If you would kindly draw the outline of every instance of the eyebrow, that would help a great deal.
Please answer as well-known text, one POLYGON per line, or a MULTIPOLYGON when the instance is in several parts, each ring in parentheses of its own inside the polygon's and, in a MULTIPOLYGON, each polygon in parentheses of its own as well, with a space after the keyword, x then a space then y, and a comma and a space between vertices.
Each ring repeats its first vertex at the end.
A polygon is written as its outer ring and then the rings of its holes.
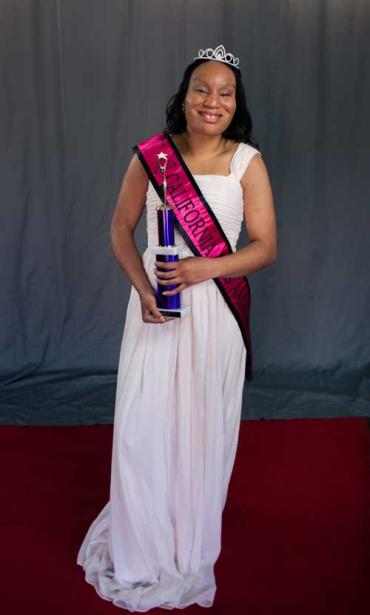
MULTIPOLYGON (((230 82, 228 82, 223 86, 221 87, 226 87, 227 85, 232 87, 236 88, 236 85, 230 82)), ((196 81, 205 81, 204 79, 197 77, 195 77, 191 80, 196 81)))

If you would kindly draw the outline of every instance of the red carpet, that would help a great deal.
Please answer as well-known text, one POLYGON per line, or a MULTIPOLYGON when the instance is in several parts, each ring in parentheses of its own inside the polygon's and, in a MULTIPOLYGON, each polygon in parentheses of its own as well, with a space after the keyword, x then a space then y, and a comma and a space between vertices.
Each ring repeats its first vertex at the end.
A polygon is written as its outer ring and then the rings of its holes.
MULTIPOLYGON (((216 565, 217 592, 214 606, 209 609, 194 606, 180 611, 188 614, 211 613, 226 615, 363 615, 370 613, 369 586, 369 481, 368 422, 366 418, 341 419, 242 421, 238 451, 223 520, 222 551, 216 565)), ((2 426, 0 430, 2 480, 1 499, 1 614, 6 615, 69 615, 87 613, 91 615, 129 613, 101 599, 84 579, 82 568, 75 563, 77 551, 89 524, 108 500, 112 426, 97 425, 74 427, 32 427, 2 426)), ((164 609, 154 609, 150 613, 170 613, 164 609)))

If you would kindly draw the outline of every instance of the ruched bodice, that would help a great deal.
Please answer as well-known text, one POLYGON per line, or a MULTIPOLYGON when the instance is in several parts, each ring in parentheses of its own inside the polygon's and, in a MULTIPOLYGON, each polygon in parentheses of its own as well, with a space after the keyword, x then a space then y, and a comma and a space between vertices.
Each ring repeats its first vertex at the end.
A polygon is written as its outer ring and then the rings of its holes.
MULTIPOLYGON (((243 201, 243 191, 240 180, 247 168, 250 161, 255 154, 261 154, 258 150, 248 144, 240 143, 231 160, 229 175, 193 175, 208 203, 216 216, 228 239, 233 250, 235 251, 241 228, 244 208, 243 201)), ((160 203, 160 199, 150 181, 146 197, 146 213, 148 246, 154 246, 158 244, 156 208, 160 203)), ((175 244, 184 247, 183 254, 187 251, 183 237, 175 229, 175 244)))

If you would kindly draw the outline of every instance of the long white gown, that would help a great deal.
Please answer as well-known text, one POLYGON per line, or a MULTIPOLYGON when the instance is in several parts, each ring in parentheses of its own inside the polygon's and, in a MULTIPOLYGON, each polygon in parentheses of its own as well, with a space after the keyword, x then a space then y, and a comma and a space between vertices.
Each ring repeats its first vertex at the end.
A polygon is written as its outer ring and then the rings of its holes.
MULTIPOLYGON (((190 305, 190 316, 160 324, 143 324, 138 293, 132 288, 127 310, 118 369, 112 452, 110 499, 89 527, 78 553, 77 564, 84 568, 86 581, 94 586, 101 598, 111 601, 117 606, 132 612, 143 612, 155 607, 182 608, 194 603, 207 607, 212 606, 216 590, 214 566, 221 550, 221 521, 237 447, 240 423, 246 352, 239 326, 213 280, 188 287, 182 294, 182 305, 190 305)), ((229 175, 193 175, 217 217, 235 252, 243 218, 243 195, 240 179, 253 156, 260 152, 248 144, 240 144, 232 158, 229 175)), ((147 224, 148 246, 157 245, 156 207, 158 198, 150 182, 147 194, 147 224)), ((154 254, 147 248, 143 255, 144 266, 151 283, 155 287, 154 254)), ((182 256, 193 256, 176 230, 176 244, 182 246, 182 256)))

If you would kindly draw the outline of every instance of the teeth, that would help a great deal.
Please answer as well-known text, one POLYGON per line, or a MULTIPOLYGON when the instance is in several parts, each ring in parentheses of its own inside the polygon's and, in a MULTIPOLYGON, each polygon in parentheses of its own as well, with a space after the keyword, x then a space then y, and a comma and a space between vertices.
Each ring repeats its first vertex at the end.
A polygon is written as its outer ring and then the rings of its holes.
POLYGON ((214 120, 212 119, 216 119, 220 116, 218 115, 203 113, 201 113, 201 115, 207 119, 214 120))

